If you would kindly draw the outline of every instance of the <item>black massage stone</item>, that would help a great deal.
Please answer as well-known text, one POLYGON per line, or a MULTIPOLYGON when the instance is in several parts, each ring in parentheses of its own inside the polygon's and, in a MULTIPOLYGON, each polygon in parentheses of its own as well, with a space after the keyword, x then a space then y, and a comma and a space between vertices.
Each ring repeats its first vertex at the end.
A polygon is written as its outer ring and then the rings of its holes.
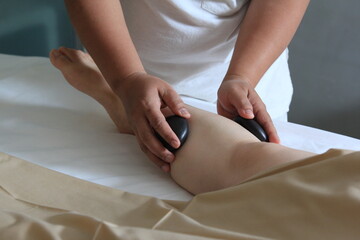
POLYGON ((171 128, 180 140, 180 147, 177 149, 174 148, 165 141, 160 135, 156 133, 156 135, 159 140, 165 148, 169 150, 170 152, 174 152, 180 148, 185 142, 188 136, 189 132, 189 127, 188 123, 186 119, 175 115, 176 116, 171 116, 166 118, 166 120, 171 128))
POLYGON ((233 119, 233 120, 239 124, 255 136, 261 141, 264 142, 269 142, 268 136, 264 130, 256 120, 252 119, 246 119, 240 116, 238 116, 233 119))

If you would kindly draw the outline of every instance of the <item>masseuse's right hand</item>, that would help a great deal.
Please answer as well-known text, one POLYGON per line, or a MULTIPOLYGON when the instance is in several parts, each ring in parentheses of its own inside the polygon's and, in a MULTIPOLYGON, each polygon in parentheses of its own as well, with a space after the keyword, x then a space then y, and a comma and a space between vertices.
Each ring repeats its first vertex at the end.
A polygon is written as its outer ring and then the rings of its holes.
POLYGON ((120 97, 124 105, 130 125, 142 150, 148 157, 152 161, 166 172, 170 171, 170 167, 169 163, 173 162, 175 156, 168 150, 164 147, 156 137, 154 131, 155 131, 174 148, 178 148, 181 143, 166 121, 161 109, 168 107, 174 114, 181 116, 188 119, 190 115, 186 109, 185 105, 179 96, 171 86, 166 82, 158 78, 143 72, 138 72, 131 75, 121 81, 116 91, 120 97))

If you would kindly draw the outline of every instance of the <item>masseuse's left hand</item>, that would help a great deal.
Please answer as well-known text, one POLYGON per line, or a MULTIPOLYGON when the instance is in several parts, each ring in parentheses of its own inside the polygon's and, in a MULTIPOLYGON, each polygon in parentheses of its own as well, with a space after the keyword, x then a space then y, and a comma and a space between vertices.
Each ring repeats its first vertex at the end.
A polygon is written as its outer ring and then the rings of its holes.
POLYGON ((239 115, 247 119, 251 119, 256 118, 257 122, 264 128, 269 137, 269 141, 275 143, 279 143, 280 141, 273 123, 266 109, 266 107, 255 90, 251 85, 249 81, 239 76, 227 76, 222 83, 218 91, 218 95, 217 108, 218 114, 228 118, 232 119, 236 116, 239 115))

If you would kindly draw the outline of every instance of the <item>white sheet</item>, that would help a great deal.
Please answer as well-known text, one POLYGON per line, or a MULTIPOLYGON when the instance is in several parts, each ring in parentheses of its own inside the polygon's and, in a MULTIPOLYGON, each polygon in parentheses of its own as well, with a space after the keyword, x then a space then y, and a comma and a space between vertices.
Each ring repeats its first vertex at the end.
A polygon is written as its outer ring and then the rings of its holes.
MULTIPOLYGON (((31 57, 20 57, 0 54, 0 152, 4 152, 24 159, 54 170, 93 182, 135 193, 154 196, 165 199, 188 200, 192 196, 178 186, 164 173, 147 160, 145 156, 140 150, 133 136, 118 134, 115 127, 101 106, 89 97, 72 88, 62 77, 59 71, 52 67, 47 58, 31 57)), ((290 147, 321 153, 331 148, 339 148, 355 150, 360 150, 360 140, 292 123, 274 122, 277 128, 283 144, 290 147)), ((206 110, 215 111, 215 105, 194 99, 183 98, 187 103, 206 110)))

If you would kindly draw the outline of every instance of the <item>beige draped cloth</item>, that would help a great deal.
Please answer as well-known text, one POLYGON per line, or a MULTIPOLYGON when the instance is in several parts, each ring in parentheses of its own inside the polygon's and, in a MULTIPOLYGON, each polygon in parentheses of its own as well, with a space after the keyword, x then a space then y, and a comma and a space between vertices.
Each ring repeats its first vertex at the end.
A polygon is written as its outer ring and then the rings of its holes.
POLYGON ((44 168, 0 152, 0 239, 67 239, 71 240, 94 239, 152 239, 156 240, 211 239, 360 239, 360 152, 351 152, 340 150, 330 150, 322 155, 283 165, 263 173, 240 185, 222 190, 199 195, 187 202, 161 200, 151 197, 134 194, 88 182, 44 168))

